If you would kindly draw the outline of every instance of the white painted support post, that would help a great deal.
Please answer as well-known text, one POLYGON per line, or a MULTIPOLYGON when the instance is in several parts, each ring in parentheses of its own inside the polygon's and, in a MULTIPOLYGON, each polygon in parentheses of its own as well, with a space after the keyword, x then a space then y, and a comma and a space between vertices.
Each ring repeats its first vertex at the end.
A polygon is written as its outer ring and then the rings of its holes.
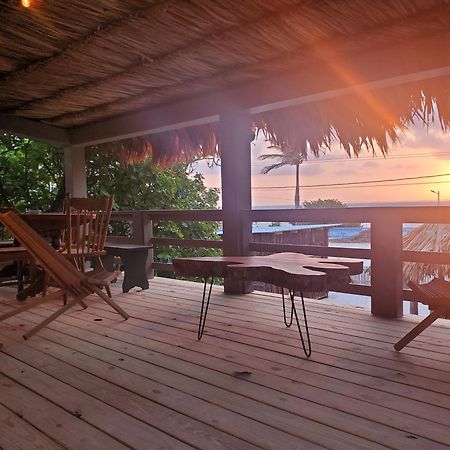
POLYGON ((385 216, 371 222, 371 246, 372 254, 371 277, 372 290, 371 309, 372 313, 376 316, 387 318, 394 318, 403 316, 403 272, 402 251, 403 247, 402 234, 402 223, 389 216, 385 216))
POLYGON ((64 161, 65 183, 66 193, 70 193, 74 197, 87 197, 86 165, 85 162, 85 151, 84 147, 66 147, 64 150, 64 161))
MULTIPOLYGON (((242 111, 228 111, 220 116, 220 145, 221 167, 223 224, 223 240, 224 244, 223 251, 224 256, 245 256, 249 254, 249 245, 251 238, 251 223, 248 219, 249 215, 240 213, 251 209, 251 147, 252 135, 250 114, 242 111)), ((250 283, 229 280, 225 280, 224 289, 226 293, 243 293, 252 291, 250 283)))

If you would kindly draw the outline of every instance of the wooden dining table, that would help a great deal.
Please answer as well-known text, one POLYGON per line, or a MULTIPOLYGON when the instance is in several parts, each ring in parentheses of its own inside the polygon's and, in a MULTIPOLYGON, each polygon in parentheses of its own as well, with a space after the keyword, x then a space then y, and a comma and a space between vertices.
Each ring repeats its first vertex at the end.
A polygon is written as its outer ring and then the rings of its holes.
POLYGON ((20 214, 20 217, 29 225, 41 235, 46 238, 50 239, 52 246, 58 249, 60 242, 61 232, 66 228, 66 214, 61 212, 27 212, 20 214))
MULTIPOLYGON (((61 212, 26 212, 19 215, 22 219, 42 236, 46 239, 48 239, 50 244, 55 248, 59 248, 61 235, 66 226, 66 215, 61 212)), ((19 283, 16 298, 20 301, 24 301, 28 298, 36 295, 43 291, 45 283, 44 278, 44 272, 35 266, 31 274, 28 286, 24 288, 23 283, 24 274, 23 261, 18 261, 17 274, 19 283)))

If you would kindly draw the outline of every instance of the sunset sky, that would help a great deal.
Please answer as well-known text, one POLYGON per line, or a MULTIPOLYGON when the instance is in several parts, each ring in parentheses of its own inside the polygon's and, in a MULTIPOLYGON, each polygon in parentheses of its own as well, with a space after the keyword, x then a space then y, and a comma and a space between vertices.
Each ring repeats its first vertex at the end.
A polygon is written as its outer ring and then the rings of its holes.
MULTIPOLYGON (((386 159, 380 154, 374 158, 370 152, 363 151, 358 158, 349 159, 340 147, 336 144, 332 150, 319 158, 314 158, 303 163, 300 170, 300 182, 302 187, 300 192, 301 202, 318 199, 335 198, 345 203, 426 202, 437 205, 437 195, 430 190, 439 191, 441 204, 450 203, 450 134, 444 134, 438 125, 427 128, 421 125, 415 125, 401 136, 401 144, 392 146, 386 159), (412 177, 423 177, 441 174, 449 174, 441 177, 379 183, 370 185, 319 187, 306 187, 311 185, 365 181, 412 177)), ((292 207, 294 202, 295 170, 293 166, 284 167, 265 175, 261 174, 261 168, 270 164, 272 160, 260 161, 257 157, 263 152, 273 152, 267 149, 264 139, 260 139, 252 145, 252 198, 254 207, 271 206, 281 206, 292 207)), ((205 176, 205 184, 211 187, 220 187, 220 168, 208 169, 204 163, 200 163, 196 169, 205 176)))

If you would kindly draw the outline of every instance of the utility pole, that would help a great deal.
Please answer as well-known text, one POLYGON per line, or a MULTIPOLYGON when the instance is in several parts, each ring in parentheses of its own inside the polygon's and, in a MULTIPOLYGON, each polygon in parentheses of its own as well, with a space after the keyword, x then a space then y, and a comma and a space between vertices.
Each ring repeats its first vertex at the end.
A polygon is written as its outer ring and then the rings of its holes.
POLYGON ((436 190, 429 190, 433 193, 437 194, 437 201, 439 207, 440 204, 440 192, 439 190, 435 191, 436 190))

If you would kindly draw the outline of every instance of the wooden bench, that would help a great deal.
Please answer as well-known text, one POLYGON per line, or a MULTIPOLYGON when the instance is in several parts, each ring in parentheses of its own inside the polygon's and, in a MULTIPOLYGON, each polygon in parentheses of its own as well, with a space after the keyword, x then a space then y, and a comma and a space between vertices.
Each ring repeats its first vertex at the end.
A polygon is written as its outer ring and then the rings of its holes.
POLYGON ((105 268, 110 271, 114 271, 114 257, 119 257, 121 258, 124 270, 124 278, 122 288, 124 293, 128 292, 131 288, 136 286, 140 287, 144 290, 149 288, 149 285, 146 272, 146 263, 149 250, 152 246, 123 243, 106 243, 104 248, 106 252, 106 256, 102 256, 102 261, 105 268))

